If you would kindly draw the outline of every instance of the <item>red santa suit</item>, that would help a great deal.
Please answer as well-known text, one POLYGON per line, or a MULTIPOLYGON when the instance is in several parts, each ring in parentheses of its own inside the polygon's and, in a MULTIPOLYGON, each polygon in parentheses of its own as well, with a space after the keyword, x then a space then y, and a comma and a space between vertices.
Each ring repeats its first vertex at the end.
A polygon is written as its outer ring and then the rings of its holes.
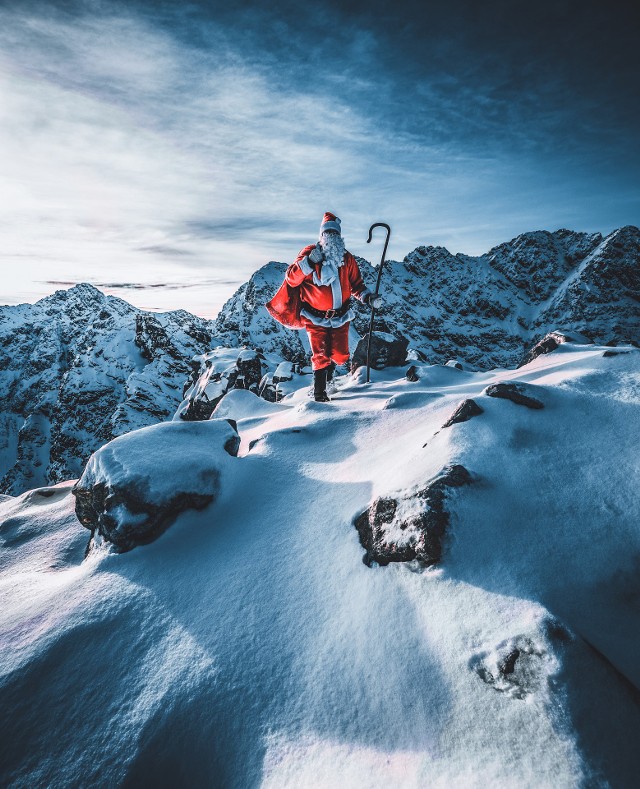
MULTIPOLYGON (((349 357, 348 336, 350 322, 355 314, 350 305, 351 295, 363 302, 371 292, 365 286, 355 257, 346 250, 337 268, 337 275, 327 284, 322 284, 322 265, 311 263, 309 256, 316 244, 305 246, 287 270, 284 283, 276 295, 266 306, 273 317, 291 328, 306 328, 312 351, 311 363, 314 370, 329 367, 332 361, 339 365, 345 363, 349 357)), ((333 214, 325 213, 321 229, 339 227, 339 220, 333 214)))

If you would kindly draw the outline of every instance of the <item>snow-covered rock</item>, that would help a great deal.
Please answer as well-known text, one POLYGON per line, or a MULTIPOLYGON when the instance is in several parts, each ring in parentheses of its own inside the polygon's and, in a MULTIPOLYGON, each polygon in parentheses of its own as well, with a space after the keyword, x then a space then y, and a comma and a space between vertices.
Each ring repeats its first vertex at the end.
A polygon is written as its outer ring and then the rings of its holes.
POLYGON ((167 422, 137 430, 113 440, 92 455, 81 477, 72 490, 76 500, 76 513, 81 524, 91 530, 94 540, 106 541, 122 552, 156 540, 175 520, 178 515, 188 509, 202 509, 214 501, 219 493, 224 474, 230 465, 228 457, 237 455, 239 440, 237 433, 228 420, 215 419, 202 423, 167 422))
POLYGON ((241 349, 219 346, 212 350, 191 359, 192 371, 191 376, 186 386, 182 402, 176 411, 173 418, 189 421, 205 420, 209 418, 224 395, 232 389, 245 389, 257 393, 263 376, 263 357, 257 351, 245 348, 241 349))
POLYGON ((472 477, 462 465, 455 464, 445 468, 426 487, 391 498, 385 497, 376 499, 369 508, 355 519, 354 523, 365 551, 362 561, 369 566, 374 562, 383 566, 393 562, 406 562, 415 560, 425 566, 437 565, 442 555, 442 545, 449 522, 449 512, 444 508, 448 490, 472 483, 472 477))
POLYGON ((148 314, 113 296, 107 296, 88 284, 82 284, 56 293, 34 304, 0 308, 0 490, 10 493, 78 476, 90 454, 111 438, 170 417, 180 402, 184 382, 189 372, 189 358, 210 348, 212 324, 183 311, 148 314))

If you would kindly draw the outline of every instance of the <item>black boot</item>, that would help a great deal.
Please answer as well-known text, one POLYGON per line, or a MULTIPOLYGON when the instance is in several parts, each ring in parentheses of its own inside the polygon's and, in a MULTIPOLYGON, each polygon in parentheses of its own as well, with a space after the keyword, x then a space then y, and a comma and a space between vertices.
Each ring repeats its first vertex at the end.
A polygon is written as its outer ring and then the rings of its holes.
POLYGON ((327 375, 327 367, 314 371, 314 400, 320 402, 329 402, 329 398, 326 391, 327 375))
POLYGON ((336 367, 336 363, 332 361, 329 366, 325 368, 327 372, 327 378, 326 376, 327 383, 328 383, 332 382, 334 374, 336 367))

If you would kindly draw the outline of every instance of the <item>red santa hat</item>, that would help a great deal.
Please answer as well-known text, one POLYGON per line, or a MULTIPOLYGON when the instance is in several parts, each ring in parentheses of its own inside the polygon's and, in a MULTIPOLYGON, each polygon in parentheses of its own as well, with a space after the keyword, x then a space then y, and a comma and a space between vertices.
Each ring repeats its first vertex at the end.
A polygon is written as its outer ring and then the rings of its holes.
POLYGON ((341 220, 336 216, 332 213, 326 212, 323 217, 320 228, 320 234, 328 230, 332 230, 337 231, 340 235, 341 231, 341 220))

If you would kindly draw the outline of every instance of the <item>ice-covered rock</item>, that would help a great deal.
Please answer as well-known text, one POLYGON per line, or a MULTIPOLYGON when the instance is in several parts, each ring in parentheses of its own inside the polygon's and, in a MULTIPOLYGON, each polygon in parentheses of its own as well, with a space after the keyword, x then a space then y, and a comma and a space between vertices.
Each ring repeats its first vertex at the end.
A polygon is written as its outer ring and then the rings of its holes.
POLYGON ((76 498, 76 513, 80 522, 92 532, 92 536, 107 541, 121 552, 156 540, 174 521, 186 509, 202 509, 215 500, 220 491, 223 476, 230 471, 230 456, 237 455, 239 436, 227 419, 193 423, 168 422, 137 430, 113 440, 92 455, 81 477, 72 490, 76 498))

